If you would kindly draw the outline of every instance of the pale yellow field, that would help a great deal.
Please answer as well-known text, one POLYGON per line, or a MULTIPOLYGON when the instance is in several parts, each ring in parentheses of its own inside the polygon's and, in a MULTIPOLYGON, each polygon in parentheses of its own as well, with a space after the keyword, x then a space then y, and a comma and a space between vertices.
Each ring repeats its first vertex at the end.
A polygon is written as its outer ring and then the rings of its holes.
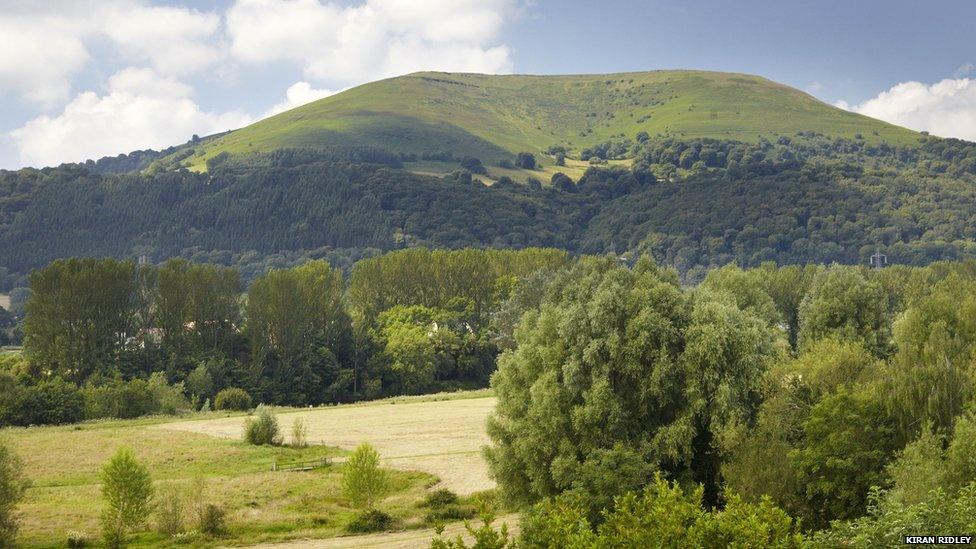
POLYGON ((10 309, 11 301, 10 296, 5 294, 0 294, 0 308, 10 309))
MULTIPOLYGON (((495 403, 494 397, 485 397, 434 401, 403 399, 293 411, 283 411, 277 414, 282 429, 288 436, 294 418, 302 417, 307 425, 309 443, 352 449, 363 442, 369 442, 379 450, 386 466, 398 469, 428 472, 440 478, 442 486, 464 495, 493 488, 495 483, 489 478, 481 450, 489 441, 485 431, 485 422, 495 403)), ((187 431, 220 437, 238 439, 241 435, 244 417, 229 417, 160 424, 154 428, 187 431)))

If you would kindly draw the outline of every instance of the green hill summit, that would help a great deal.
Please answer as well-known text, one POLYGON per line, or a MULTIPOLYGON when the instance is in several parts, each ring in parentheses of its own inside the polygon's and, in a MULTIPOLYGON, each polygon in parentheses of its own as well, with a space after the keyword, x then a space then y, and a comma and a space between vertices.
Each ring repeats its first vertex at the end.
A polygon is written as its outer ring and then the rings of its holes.
POLYGON ((444 153, 455 158, 473 156, 490 163, 522 151, 539 153, 555 145, 574 151, 620 136, 632 137, 643 131, 651 137, 697 138, 704 137, 750 141, 809 130, 833 137, 862 137, 868 141, 886 141, 893 144, 914 143, 918 135, 909 130, 830 106, 801 91, 756 76, 702 71, 656 71, 599 75, 573 75, 553 76, 464 74, 424 72, 368 83, 271 117, 204 143, 183 163, 194 169, 205 169, 206 160, 224 152, 234 155, 285 148, 311 148, 354 145, 378 147, 401 153, 422 155, 444 153))

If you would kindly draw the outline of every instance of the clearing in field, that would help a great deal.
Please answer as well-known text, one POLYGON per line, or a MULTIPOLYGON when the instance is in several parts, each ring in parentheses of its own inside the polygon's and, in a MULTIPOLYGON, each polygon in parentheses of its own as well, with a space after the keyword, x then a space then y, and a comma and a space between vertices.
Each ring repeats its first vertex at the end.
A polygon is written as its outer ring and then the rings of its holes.
MULTIPOLYGON (((379 450, 386 466, 398 469, 427 472, 441 479, 441 485, 463 496, 495 487, 481 455, 481 448, 489 442, 484 424, 495 403, 495 399, 483 393, 473 393, 474 398, 456 398, 437 400, 401 398, 360 404, 328 407, 278 413, 278 420, 286 434, 295 418, 302 417, 308 429, 308 438, 310 443, 350 449, 363 442, 370 442, 379 450)), ((240 438, 243 420, 240 416, 159 424, 158 429, 186 431, 231 439, 240 438)))
MULTIPOLYGON (((333 457, 337 463, 346 452, 363 441, 373 442, 396 470, 391 471, 392 491, 379 506, 397 519, 400 531, 370 538, 400 546, 428 546, 430 535, 426 509, 419 504, 440 476, 446 486, 466 494, 492 487, 479 451, 487 441, 483 424, 495 401, 484 392, 406 398, 369 403, 279 413, 280 429, 287 435, 295 416, 307 419, 310 446, 303 449, 248 445, 239 440, 245 416, 209 412, 196 421, 163 417, 30 428, 0 429, 0 435, 24 461, 25 472, 33 483, 18 510, 22 520, 18 540, 24 547, 64 547, 71 531, 93 542, 99 538, 99 515, 103 507, 98 471, 120 446, 128 446, 149 469, 157 488, 170 483, 190 490, 197 479, 205 480, 205 499, 227 510, 229 532, 220 538, 193 537, 183 541, 197 547, 250 545, 347 536, 346 526, 359 511, 351 506, 341 491, 341 467, 334 465, 309 471, 272 471, 273 465, 333 457)), ((173 542, 150 530, 152 523, 129 543, 135 547, 170 546, 173 542)), ((347 538, 337 545, 356 543, 347 538)), ((295 548, 309 542, 296 541, 295 548)))

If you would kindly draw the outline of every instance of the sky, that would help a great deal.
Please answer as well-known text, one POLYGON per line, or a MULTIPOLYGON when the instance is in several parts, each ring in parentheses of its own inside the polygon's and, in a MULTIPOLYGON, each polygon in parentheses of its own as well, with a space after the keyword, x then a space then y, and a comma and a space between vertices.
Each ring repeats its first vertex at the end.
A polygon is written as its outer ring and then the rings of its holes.
POLYGON ((232 129, 362 83, 419 70, 541 74, 600 73, 665 69, 702 69, 753 73, 799 88, 828 103, 932 134, 976 140, 976 41, 971 39, 976 3, 969 0, 815 0, 584 1, 517 0, 0 0, 0 168, 39 167, 182 143, 192 137, 232 129))

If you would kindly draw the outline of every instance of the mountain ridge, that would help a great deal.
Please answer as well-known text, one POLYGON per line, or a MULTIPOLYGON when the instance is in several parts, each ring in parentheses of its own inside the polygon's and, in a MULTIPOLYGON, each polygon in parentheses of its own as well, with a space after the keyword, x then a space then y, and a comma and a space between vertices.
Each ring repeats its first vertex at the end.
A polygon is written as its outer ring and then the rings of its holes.
POLYGON ((869 142, 887 142, 898 145, 915 143, 919 133, 834 107, 798 89, 755 75, 681 69, 585 75, 489 75, 473 73, 418 72, 367 83, 276 115, 204 143, 181 161, 183 165, 199 171, 206 170, 206 161, 223 153, 230 155, 266 152, 281 148, 320 148, 340 145, 371 146, 406 155, 437 155, 455 158, 474 156, 492 164, 524 150, 539 155, 552 146, 564 147, 572 153, 614 138, 631 138, 643 131, 653 137, 733 139, 750 142, 811 130, 830 137, 861 138, 869 142))

